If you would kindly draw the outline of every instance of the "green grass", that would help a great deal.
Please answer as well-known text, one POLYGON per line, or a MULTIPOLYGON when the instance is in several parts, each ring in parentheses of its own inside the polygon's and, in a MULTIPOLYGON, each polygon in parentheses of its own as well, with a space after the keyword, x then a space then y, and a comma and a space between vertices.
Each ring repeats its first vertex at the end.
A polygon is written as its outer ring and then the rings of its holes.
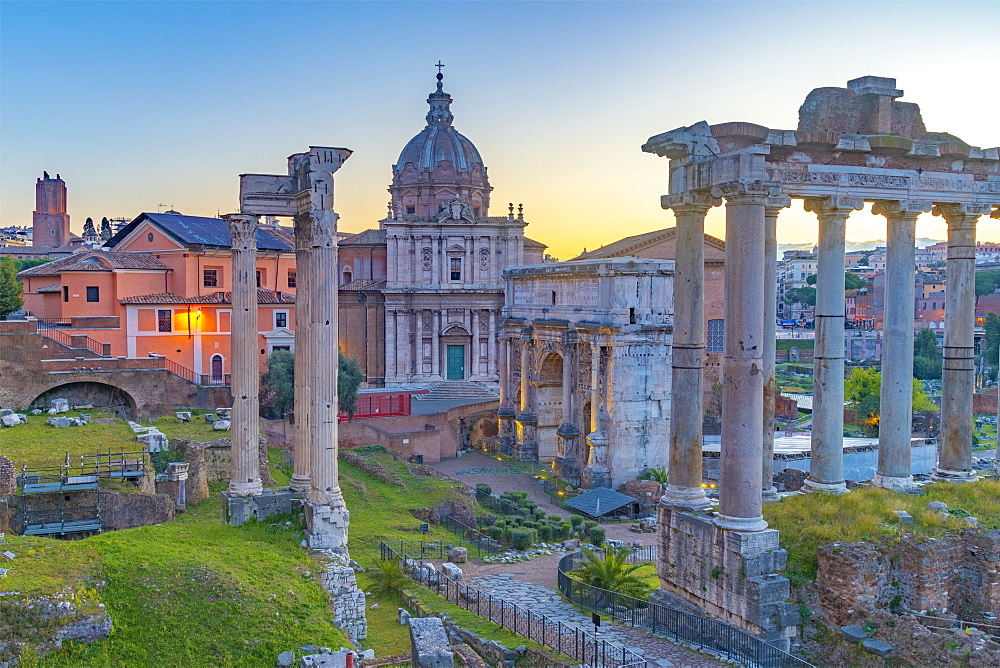
MULTIPOLYGON (((27 415, 28 423, 14 427, 0 429, 0 454, 12 459, 18 471, 23 464, 32 467, 56 466, 63 463, 69 451, 71 464, 79 464, 80 455, 102 452, 136 451, 142 447, 135 439, 130 429, 124 422, 117 420, 107 423, 92 422, 82 427, 57 428, 47 424, 48 414, 35 416, 27 415)), ((95 410, 68 411, 64 416, 78 416, 81 412, 90 414, 92 419, 109 419, 108 412, 95 410)))
POLYGON ((780 530, 780 546, 788 551, 788 575, 793 578, 815 579, 817 570, 817 548, 836 541, 845 542, 867 541, 879 544, 888 544, 899 536, 899 523, 892 510, 905 510, 913 516, 915 522, 904 526, 905 533, 919 536, 938 537, 968 526, 958 517, 942 519, 939 514, 927 511, 925 506, 932 501, 943 501, 952 509, 962 509, 979 518, 981 526, 993 529, 1000 528, 1000 482, 987 480, 967 484, 937 483, 925 486, 925 495, 908 495, 877 488, 859 489, 844 495, 802 494, 784 498, 781 502, 764 504, 764 516, 771 527, 780 530))
POLYGON ((167 435, 168 439, 185 439, 200 442, 214 441, 222 438, 229 439, 229 431, 215 431, 212 424, 206 423, 202 416, 206 413, 215 413, 210 410, 190 410, 192 417, 192 422, 182 422, 173 415, 162 417, 152 422, 143 422, 144 425, 152 425, 167 435))
POLYGON ((800 350, 808 349, 810 350, 814 349, 814 345, 815 343, 813 339, 776 339, 776 350, 789 350, 792 348, 796 348, 800 350))

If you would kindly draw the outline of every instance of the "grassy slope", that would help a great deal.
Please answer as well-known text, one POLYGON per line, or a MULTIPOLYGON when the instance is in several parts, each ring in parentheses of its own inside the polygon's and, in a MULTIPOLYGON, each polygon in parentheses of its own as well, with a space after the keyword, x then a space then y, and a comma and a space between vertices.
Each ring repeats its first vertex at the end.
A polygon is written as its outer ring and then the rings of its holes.
MULTIPOLYGON (((64 462, 66 452, 70 453, 70 464, 78 464, 80 455, 112 451, 136 451, 140 445, 135 439, 127 425, 119 420, 104 424, 92 422, 82 427, 57 428, 45 423, 49 415, 44 414, 37 416, 27 415, 28 424, 10 428, 0 429, 0 455, 5 455, 13 460, 17 469, 26 464, 31 467, 55 466, 64 462)), ((82 413, 90 413, 93 419, 109 417, 106 412, 85 409, 82 413)), ((78 416, 82 411, 68 411, 64 416, 78 416)))
POLYGON ((899 523, 892 510, 905 510, 913 516, 914 522, 904 527, 907 534, 934 537, 968 526, 960 519, 954 517, 944 520, 938 514, 925 510, 930 501, 943 501, 952 509, 960 508, 979 518, 981 527, 1000 528, 1000 482, 983 480, 967 484, 939 483, 926 486, 924 495, 907 495, 876 488, 860 489, 845 495, 804 494, 787 497, 780 502, 764 504, 764 515, 770 526, 780 530, 780 543, 788 552, 788 575, 793 578, 815 579, 817 567, 817 548, 835 541, 850 542, 861 541, 886 542, 899 535, 899 523))
POLYGON ((229 438, 229 431, 214 431, 212 424, 204 422, 203 414, 215 412, 207 410, 189 410, 192 414, 192 421, 187 423, 179 421, 174 415, 162 417, 155 421, 142 423, 146 425, 152 425, 167 435, 168 439, 186 439, 201 442, 213 441, 223 438, 229 438))

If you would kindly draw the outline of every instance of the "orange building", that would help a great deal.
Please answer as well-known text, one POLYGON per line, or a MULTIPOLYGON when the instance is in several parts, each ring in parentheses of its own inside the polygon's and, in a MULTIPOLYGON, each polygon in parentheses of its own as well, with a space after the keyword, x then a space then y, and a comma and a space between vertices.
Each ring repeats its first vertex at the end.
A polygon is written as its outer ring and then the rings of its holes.
MULTIPOLYGON (((23 271, 25 310, 48 328, 57 328, 73 335, 84 335, 111 346, 111 355, 133 357, 163 356, 175 365, 174 371, 202 385, 225 385, 230 371, 231 241, 227 223, 220 219, 189 216, 171 212, 161 214, 143 213, 109 240, 105 249, 86 251, 23 271)), ((270 224, 259 229, 257 272, 260 357, 262 373, 270 351, 294 348, 295 257, 292 231, 270 224)))

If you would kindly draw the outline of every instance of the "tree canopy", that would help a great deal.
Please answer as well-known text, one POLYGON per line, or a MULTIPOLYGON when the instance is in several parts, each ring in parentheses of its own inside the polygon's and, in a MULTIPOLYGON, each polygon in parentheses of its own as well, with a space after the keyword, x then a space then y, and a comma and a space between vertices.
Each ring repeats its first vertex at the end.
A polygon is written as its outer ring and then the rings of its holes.
POLYGON ((5 318, 10 313, 19 310, 23 305, 21 281, 16 276, 19 270, 17 261, 7 257, 0 257, 0 319, 5 318))
MULTIPOLYGON (((281 413, 286 414, 294 410, 294 355, 291 351, 277 350, 272 353, 268 360, 268 371, 262 376, 262 401, 281 413)), ((357 395, 360 384, 364 381, 364 374, 355 357, 347 357, 340 353, 338 363, 338 402, 340 412, 345 413, 352 418, 357 408, 357 395)))
POLYGON ((976 296, 980 296, 995 293, 1000 286, 1000 270, 985 270, 983 271, 977 271, 975 275, 975 286, 976 296))
POLYGON ((915 377, 922 380, 937 379, 942 378, 942 356, 937 347, 937 337, 931 329, 924 328, 915 336, 914 347, 913 372, 915 377))
MULTIPOLYGON (((853 370, 850 377, 845 380, 845 388, 844 397, 855 411, 860 425, 867 435, 874 436, 878 434, 880 407, 881 375, 875 368, 858 368, 853 370)), ((912 382, 912 411, 918 411, 937 410, 936 406, 924 392, 922 384, 918 379, 914 378, 912 382)))
MULTIPOLYGON (((867 283, 864 279, 850 272, 845 272, 845 290, 851 290, 863 288, 867 283)), ((816 284, 818 279, 818 274, 810 274, 806 279, 807 285, 812 286, 816 284)))

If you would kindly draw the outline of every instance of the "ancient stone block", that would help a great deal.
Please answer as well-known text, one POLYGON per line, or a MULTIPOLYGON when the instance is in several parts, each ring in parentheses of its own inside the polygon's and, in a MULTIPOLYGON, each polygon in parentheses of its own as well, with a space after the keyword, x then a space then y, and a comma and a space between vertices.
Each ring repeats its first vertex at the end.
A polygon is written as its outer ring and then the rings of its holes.
POLYGON ((453 564, 466 563, 468 559, 467 554, 467 548, 461 547, 454 547, 449 550, 449 559, 453 564))
POLYGON ((50 400, 50 414, 55 414, 65 412, 69 410, 69 404, 67 399, 63 398, 58 398, 50 400))
POLYGON ((179 411, 175 413, 175 417, 182 422, 191 422, 192 416, 190 412, 184 411, 179 411))
POLYGON ((412 651, 411 660, 413 668, 454 668, 454 659, 444 627, 442 620, 436 617, 412 618, 409 621, 412 651))
POLYGON ((14 413, 13 409, 3 408, 1 409, 0 410, 0 417, 2 417, 15 414, 14 413))
POLYGON ((854 642, 861 642, 869 637, 862 627, 853 625, 842 626, 840 630, 842 636, 849 641, 854 642))
POLYGON ((900 510, 896 511, 892 511, 894 515, 896 515, 899 520, 900 524, 913 524, 913 518, 908 512, 900 510))
POLYGON ((279 668, 288 668, 294 665, 295 659, 295 654, 290 651, 284 651, 279 654, 277 658, 276 665, 279 668))
POLYGON ((892 653, 894 648, 886 642, 872 638, 866 638, 862 643, 863 648, 867 651, 882 657, 887 656, 892 653))
POLYGON ((165 434, 155 429, 152 429, 142 434, 137 434, 136 439, 145 444, 149 452, 157 452, 169 450, 169 441, 165 434))
POLYGON ((21 421, 19 417, 13 414, 6 415, 0 416, 0 423, 8 427, 12 427, 21 424, 21 421))
POLYGON ((398 608, 398 621, 400 625, 408 625, 410 618, 410 613, 406 609, 402 608, 398 608))
POLYGON ((442 563, 442 572, 449 578, 454 581, 461 581, 463 576, 463 571, 456 564, 449 562, 442 563))
POLYGON ((52 417, 47 420, 48 424, 54 427, 61 428, 72 426, 72 422, 69 418, 61 417, 52 417))
POLYGON ((219 420, 213 423, 213 429, 219 431, 228 431, 231 424, 229 420, 219 420))

